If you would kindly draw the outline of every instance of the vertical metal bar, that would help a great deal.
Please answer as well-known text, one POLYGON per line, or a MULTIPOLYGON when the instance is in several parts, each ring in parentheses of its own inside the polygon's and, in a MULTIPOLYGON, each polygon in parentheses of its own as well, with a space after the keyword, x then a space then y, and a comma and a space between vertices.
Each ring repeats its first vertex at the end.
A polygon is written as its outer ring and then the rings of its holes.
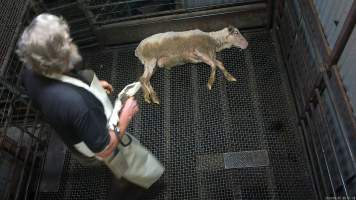
MULTIPOLYGON (((45 165, 45 158, 46 154, 45 154, 48 150, 48 146, 46 145, 46 146, 43 152, 43 158, 41 160, 41 165, 40 170, 39 168, 40 174, 38 176, 38 180, 35 191, 34 190, 35 195, 34 199, 37 199, 38 193, 39 195, 39 190, 41 181, 40 181, 42 178, 45 165)), ((45 126, 44 131, 45 129, 46 133, 43 131, 39 131, 38 136, 39 138, 43 137, 42 134, 45 134, 46 138, 43 142, 46 144, 50 143, 49 142, 49 129, 46 125, 42 124, 40 124, 40 129, 42 129, 44 125, 45 126)))
MULTIPOLYGON (((39 142, 37 142, 35 146, 35 151, 34 149, 32 156, 33 154, 32 159, 31 166, 29 172, 29 178, 28 176, 25 188, 25 195, 24 199, 27 199, 28 196, 29 186, 31 182, 33 174, 34 174, 34 169, 36 158, 37 158, 39 153, 38 150, 39 146, 39 142)), ((42 126, 39 131, 40 133, 42 130, 42 126)), ((41 160, 43 160, 42 158, 41 160)), ((43 154, 42 155, 43 157, 43 154)))
POLYGON ((329 89, 329 93, 328 97, 330 101, 332 104, 333 108, 332 108, 333 110, 336 114, 338 122, 338 124, 337 124, 340 129, 342 133, 343 134, 341 134, 347 146, 348 153, 349 153, 352 160, 352 162, 355 172, 356 170, 356 160, 354 156, 351 155, 353 155, 352 148, 347 135, 346 136, 346 131, 342 121, 339 121, 341 118, 342 120, 341 116, 338 106, 333 93, 327 76, 325 72, 323 75, 323 77, 325 82, 328 89, 329 89))
MULTIPOLYGON (((321 165, 319 155, 315 152, 315 148, 316 146, 312 136, 311 138, 313 145, 313 147, 310 147, 308 137, 313 133, 308 134, 308 132, 306 128, 306 126, 303 120, 301 120, 300 132, 301 130, 303 138, 304 139, 304 143, 303 147, 305 150, 307 154, 309 159, 309 163, 311 164, 311 170, 313 175, 312 179, 314 183, 313 185, 315 190, 318 194, 319 199, 321 200, 322 196, 321 191, 321 187, 319 181, 316 176, 317 172, 316 171, 318 165, 320 171, 321 167, 321 165), (315 164, 313 158, 312 154, 316 155, 317 160, 317 164, 315 164)), ((325 189, 325 184, 324 177, 320 177, 323 179, 321 185, 322 183, 325 189)), ((307 113, 306 116, 308 116, 307 113)), ((309 126, 311 125, 310 123, 309 126)))
MULTIPOLYGON (((27 164, 29 157, 33 140, 31 140, 31 144, 29 145, 27 145, 25 158, 23 164, 22 168, 19 182, 17 183, 17 187, 15 195, 15 200, 18 199, 22 188, 22 184, 24 177, 25 170, 27 166, 27 164)), ((17 145, 17 149, 15 157, 16 158, 18 157, 21 151, 22 145, 23 147, 24 133, 25 135, 24 131, 21 131, 20 142, 18 146, 17 145)), ((29 116, 30 109, 30 105, 28 103, 25 115, 25 118, 22 125, 24 127, 26 126, 28 118, 26 117, 29 116)))
MULTIPOLYGON (((17 98, 19 98, 19 92, 13 89, 14 88, 9 89, 9 95, 12 94, 11 101, 9 96, 8 99, 12 102, 10 106, 9 105, 9 110, 6 117, 8 119, 5 123, 5 128, 4 126, 5 133, 5 137, 6 135, 6 131, 8 126, 11 122, 11 118, 15 109, 14 108, 17 98)), ((20 180, 17 183, 18 186, 15 194, 17 199, 18 197, 20 188, 22 180, 23 180, 24 169, 25 169, 29 154, 30 148, 28 148, 24 159, 23 168, 21 174, 20 180)), ((21 151, 24 138, 24 130, 22 130, 21 133, 19 140, 18 138, 18 143, 16 147, 14 158, 20 160, 19 155, 21 151)), ((24 120, 22 126, 25 127, 28 119, 27 116, 29 116, 30 110, 30 104, 28 104, 27 107, 24 120)), ((10 171, 10 177, 15 177, 14 174, 16 170, 19 161, 15 163, 14 164, 10 171)), ((9 184, 5 191, 5 199, 8 199, 10 196, 10 186, 9 184)))
POLYGON ((14 55, 13 57, 13 52, 12 50, 10 51, 8 51, 8 53, 10 52, 10 54, 6 64, 6 67, 3 68, 3 72, 2 75, 5 79, 8 78, 7 76, 10 70, 10 68, 12 68, 13 61, 14 55))
MULTIPOLYGON (((314 138, 315 137, 311 137, 312 142, 314 147, 314 152, 317 158, 318 166, 321 175, 323 175, 322 163, 321 163, 323 158, 325 163, 325 164, 327 167, 329 178, 330 184, 333 190, 334 196, 336 192, 336 191, 333 187, 331 180, 329 169, 327 165, 327 161, 326 156, 324 153, 323 147, 321 143, 320 142, 320 147, 322 150, 322 158, 321 158, 316 149, 317 148, 317 144, 314 138)), ((310 128, 313 129, 310 131, 314 132, 311 134, 315 134, 319 138, 319 142, 321 141, 320 138, 319 133, 316 129, 315 124, 314 125, 308 113, 306 116, 306 118, 310 128)), ((328 187, 326 185, 326 181, 324 176, 321 176, 322 182, 324 189, 325 192, 328 187)), ((311 109, 313 106, 314 105, 310 105, 311 109)))
POLYGON ((330 134, 328 126, 327 121, 324 114, 325 112, 324 105, 323 107, 321 97, 319 93, 317 93, 317 97, 320 103, 318 109, 318 110, 320 113, 322 119, 325 125, 328 129, 328 131, 326 131, 327 137, 333 153, 334 157, 336 161, 337 170, 341 180, 342 186, 345 192, 346 197, 350 197, 349 196, 346 186, 344 178, 342 174, 341 169, 340 163, 337 155, 335 147, 332 141, 332 138, 330 134))
MULTIPOLYGON (((336 196, 336 189, 334 188, 332 176, 330 171, 329 166, 327 162, 327 156, 325 154, 325 150, 321 139, 320 134, 318 130, 314 130, 316 131, 315 134, 317 134, 317 137, 321 146, 320 146, 322 151, 322 155, 325 162, 326 169, 327 171, 330 184, 330 185, 332 189, 333 195, 336 196)), ((317 89, 316 94, 319 94, 319 92, 317 89)), ((321 171, 322 171, 321 166, 319 166, 321 171)), ((319 111, 318 107, 317 110, 319 111)), ((314 111, 316 112, 315 109, 314 111)), ((321 118, 320 120, 322 120, 321 118)), ((319 116, 320 118, 320 115, 319 116)))
MULTIPOLYGON (((6 119, 7 119, 5 123, 4 130, 4 136, 7 136, 7 132, 8 126, 9 125, 11 120, 11 114, 13 109, 12 106, 13 105, 9 106, 9 111, 7 113, 6 119)), ((12 185, 8 184, 5 190, 4 197, 5 199, 9 199, 10 195, 10 190, 11 190, 10 186, 12 185)), ((15 170, 16 166, 15 162, 14 164, 11 168, 9 177, 14 177, 15 170)), ((6 99, 10 99, 9 97, 6 99)), ((13 101, 13 99, 10 100, 13 101)), ((16 156, 15 157, 16 159, 16 156)))
MULTIPOLYGON (((17 185, 16 194, 15 192, 15 197, 14 199, 16 200, 20 198, 20 193, 23 188, 22 187, 22 183, 24 180, 25 170, 27 166, 29 159, 31 151, 31 148, 27 148, 25 159, 23 163, 22 169, 21 172, 20 179, 17 185)), ((31 146, 32 146, 33 141, 32 139, 31 146)), ((34 156, 34 154, 31 155, 34 156)), ((34 165, 34 163, 31 164, 34 165)))

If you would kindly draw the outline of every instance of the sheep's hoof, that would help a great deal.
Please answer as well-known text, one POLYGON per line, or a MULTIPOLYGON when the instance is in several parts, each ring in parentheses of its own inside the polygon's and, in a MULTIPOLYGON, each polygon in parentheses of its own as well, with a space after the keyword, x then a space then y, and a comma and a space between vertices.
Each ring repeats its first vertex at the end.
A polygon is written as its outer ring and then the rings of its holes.
POLYGON ((151 102, 149 98, 148 97, 144 97, 145 102, 149 103, 150 105, 151 102))
POLYGON ((229 74, 225 75, 225 76, 228 81, 235 81, 233 82, 237 81, 235 77, 234 77, 230 74, 229 74))
POLYGON ((154 103, 158 105, 160 105, 160 104, 159 100, 155 99, 157 100, 152 100, 153 102, 154 103))
POLYGON ((212 84, 207 84, 208 89, 211 90, 212 88, 212 84))
POLYGON ((158 97, 155 95, 151 95, 151 98, 152 102, 158 105, 160 105, 160 103, 158 97))

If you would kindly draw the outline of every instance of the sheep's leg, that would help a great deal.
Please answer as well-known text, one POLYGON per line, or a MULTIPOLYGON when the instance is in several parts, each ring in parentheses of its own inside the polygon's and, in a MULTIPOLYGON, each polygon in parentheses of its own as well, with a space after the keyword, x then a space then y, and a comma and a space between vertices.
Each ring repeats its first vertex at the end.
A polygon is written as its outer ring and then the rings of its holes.
POLYGON ((215 59, 208 55, 200 52, 196 50, 194 53, 201 61, 211 66, 211 71, 207 86, 210 91, 215 80, 216 72, 216 68, 215 59))
POLYGON ((207 86, 210 91, 212 88, 212 86, 215 80, 216 72, 216 67, 215 65, 211 65, 211 71, 208 82, 207 86))
POLYGON ((150 83, 148 85, 149 87, 151 100, 154 101, 152 102, 159 105, 160 103, 159 99, 156 93, 150 83))
POLYGON ((141 85, 143 90, 144 96, 144 98, 147 103, 151 103, 150 98, 150 93, 148 88, 148 84, 150 80, 150 78, 148 68, 147 70, 145 66, 145 70, 143 74, 140 78, 141 85))
POLYGON ((226 69, 224 66, 224 64, 218 60, 215 61, 217 66, 223 73, 225 77, 228 81, 236 81, 236 78, 231 75, 226 69))
POLYGON ((145 67, 144 72, 140 79, 140 83, 141 82, 144 94, 144 98, 147 103, 151 103, 151 99, 153 102, 154 103, 159 104, 159 100, 153 88, 150 83, 150 80, 154 72, 156 65, 156 58, 145 63, 145 67))

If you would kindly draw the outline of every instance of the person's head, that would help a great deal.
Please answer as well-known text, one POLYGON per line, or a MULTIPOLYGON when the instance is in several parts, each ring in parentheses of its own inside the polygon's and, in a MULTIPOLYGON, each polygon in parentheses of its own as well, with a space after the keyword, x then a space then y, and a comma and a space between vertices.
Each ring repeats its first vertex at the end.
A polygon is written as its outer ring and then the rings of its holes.
POLYGON ((21 60, 34 71, 38 73, 44 74, 61 73, 69 71, 74 68, 74 66, 82 60, 77 47, 72 41, 69 34, 69 26, 62 18, 49 14, 41 14, 34 19, 25 29, 18 42, 16 52, 21 60))

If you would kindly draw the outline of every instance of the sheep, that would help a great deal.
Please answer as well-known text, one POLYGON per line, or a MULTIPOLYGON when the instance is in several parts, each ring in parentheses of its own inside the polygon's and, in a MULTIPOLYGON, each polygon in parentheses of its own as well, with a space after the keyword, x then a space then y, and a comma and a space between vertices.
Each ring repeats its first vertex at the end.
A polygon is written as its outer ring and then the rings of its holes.
POLYGON ((204 32, 198 29, 180 32, 166 32, 153 35, 141 41, 135 51, 135 56, 138 57, 141 62, 144 66, 144 72, 140 79, 140 80, 144 94, 144 98, 147 103, 152 103, 159 104, 159 99, 156 94, 150 83, 151 78, 156 69, 156 66, 169 69, 175 66, 190 63, 198 63, 202 62, 207 64, 211 67, 211 71, 207 86, 210 91, 215 80, 216 66, 223 72, 225 78, 229 81, 237 81, 225 68, 222 62, 216 59, 216 52, 233 47, 238 47, 242 49, 246 49, 248 45, 247 41, 241 34, 238 29, 232 26, 230 26, 221 30, 213 32, 204 32))

